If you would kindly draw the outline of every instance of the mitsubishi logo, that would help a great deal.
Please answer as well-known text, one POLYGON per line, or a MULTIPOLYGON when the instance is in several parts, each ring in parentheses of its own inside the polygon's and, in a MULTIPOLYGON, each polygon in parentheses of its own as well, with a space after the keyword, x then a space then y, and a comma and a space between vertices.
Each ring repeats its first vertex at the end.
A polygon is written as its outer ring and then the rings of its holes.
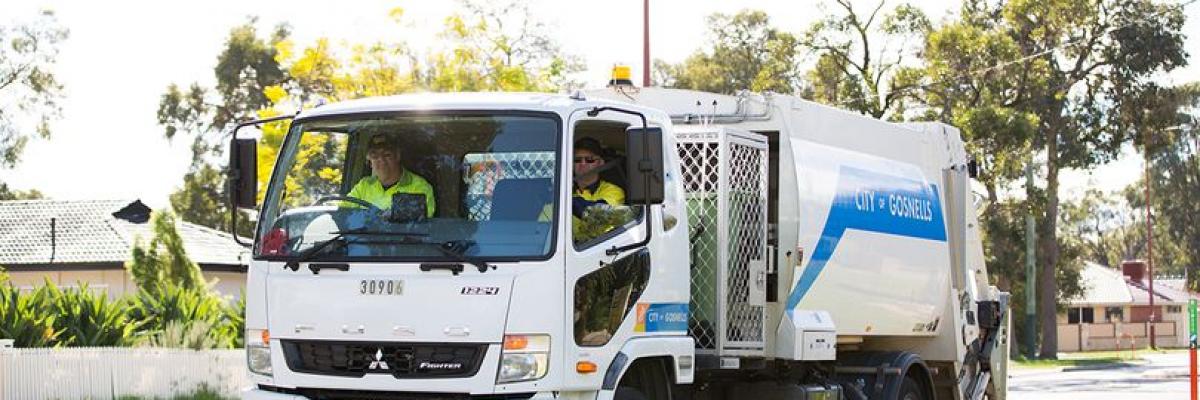
POLYGON ((390 369, 388 365, 383 359, 383 354, 381 349, 377 349, 377 350, 374 356, 374 360, 369 365, 368 369, 374 370, 376 369, 385 370, 390 369))

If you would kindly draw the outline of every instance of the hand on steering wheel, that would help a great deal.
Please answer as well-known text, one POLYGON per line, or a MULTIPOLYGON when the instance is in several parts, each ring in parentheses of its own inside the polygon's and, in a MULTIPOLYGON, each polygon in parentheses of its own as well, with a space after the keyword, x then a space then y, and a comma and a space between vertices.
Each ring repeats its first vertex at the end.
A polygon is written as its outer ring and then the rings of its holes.
POLYGON ((361 199, 349 196, 335 195, 331 195, 322 197, 312 204, 314 206, 326 203, 332 201, 344 201, 356 204, 373 211, 379 212, 383 210, 371 203, 361 199))

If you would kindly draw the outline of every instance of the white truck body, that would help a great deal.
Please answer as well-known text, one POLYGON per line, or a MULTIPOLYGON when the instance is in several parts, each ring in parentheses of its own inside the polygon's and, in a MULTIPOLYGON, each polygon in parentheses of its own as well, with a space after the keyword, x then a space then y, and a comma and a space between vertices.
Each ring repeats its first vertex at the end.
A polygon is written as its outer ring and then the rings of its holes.
MULTIPOLYGON (((569 155, 580 121, 603 119, 641 127, 638 117, 610 112, 588 115, 599 107, 614 107, 643 114, 649 127, 661 129, 665 173, 663 202, 650 207, 648 218, 608 237, 604 244, 581 249, 571 244, 571 207, 557 207, 549 256, 536 260, 490 262, 492 270, 463 269, 461 273, 419 268, 412 262, 349 262, 346 270, 287 269, 285 260, 256 257, 250 266, 247 294, 247 343, 259 340, 257 333, 268 330, 269 374, 250 372, 256 386, 244 393, 246 399, 347 398, 357 396, 386 398, 657 398, 646 382, 629 378, 631 367, 655 359, 667 370, 673 398, 736 398, 768 392, 779 398, 893 398, 905 390, 905 376, 922 386, 920 398, 1004 398, 1003 376, 1007 353, 1006 295, 989 286, 968 174, 968 159, 957 129, 941 124, 892 124, 784 95, 724 95, 672 89, 617 87, 568 96, 535 94, 426 94, 370 99, 327 105, 298 114, 295 123, 342 116, 455 111, 543 113, 559 120, 559 152, 569 155), (474 346, 473 361, 458 377, 405 379, 373 370, 353 376, 295 370, 306 343, 319 343, 327 353, 350 343, 360 369, 404 362, 454 369, 418 355, 399 360, 397 346, 474 346), (647 265, 644 289, 625 290, 625 313, 613 316, 618 325, 603 344, 581 344, 579 328, 581 283, 630 259, 647 265), (545 376, 521 382, 498 383, 507 334, 549 337, 545 376), (611 247, 635 244, 650 233, 648 244, 616 255, 606 253, 611 247), (761 382, 787 376, 793 388, 763 389, 761 382), (640 397, 621 389, 635 381, 640 397), (372 295, 377 281, 389 295, 372 295)), ((570 187, 559 178, 552 194, 560 204, 572 204, 570 187)), ((553 173, 566 177, 573 173, 569 162, 558 162, 553 173)), ((306 230, 338 229, 317 217, 306 230)), ((259 247, 271 221, 259 221, 259 247)))

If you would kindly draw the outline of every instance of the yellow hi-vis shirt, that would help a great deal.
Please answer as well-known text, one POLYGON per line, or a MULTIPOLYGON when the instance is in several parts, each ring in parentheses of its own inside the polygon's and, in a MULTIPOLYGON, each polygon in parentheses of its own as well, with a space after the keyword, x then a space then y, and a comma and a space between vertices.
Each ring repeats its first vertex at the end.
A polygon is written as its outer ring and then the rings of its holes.
POLYGON ((427 208, 427 217, 432 217, 435 211, 436 203, 431 185, 422 177, 405 169, 401 178, 389 188, 384 188, 377 177, 373 176, 364 177, 352 188, 348 195, 368 202, 383 210, 391 209, 393 195, 398 193, 411 194, 421 194, 425 196, 427 208))
POLYGON ((573 195, 588 201, 598 201, 602 200, 611 206, 618 206, 624 204, 625 194, 622 188, 606 181, 600 180, 594 186, 587 188, 576 188, 573 195))
MULTIPOLYGON (((576 188, 572 197, 579 197, 588 201, 603 201, 611 206, 619 206, 624 204, 625 194, 623 190, 620 186, 601 180, 594 185, 588 188, 576 188)), ((552 217, 552 204, 546 204, 540 214, 538 220, 542 222, 550 221, 552 217)), ((574 223, 577 225, 582 222, 578 217, 574 217, 574 223)))

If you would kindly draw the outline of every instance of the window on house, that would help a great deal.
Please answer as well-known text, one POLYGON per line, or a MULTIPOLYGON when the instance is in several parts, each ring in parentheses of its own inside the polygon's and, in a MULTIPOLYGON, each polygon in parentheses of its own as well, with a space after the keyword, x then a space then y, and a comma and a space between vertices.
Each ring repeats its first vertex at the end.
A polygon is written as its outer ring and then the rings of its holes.
POLYGON ((1123 309, 1120 307, 1105 307, 1105 322, 1121 322, 1123 319, 1123 309))
POLYGON ((1094 309, 1090 307, 1073 307, 1068 309, 1068 324, 1094 323, 1094 309))
POLYGON ((1178 305, 1170 305, 1166 306, 1166 313, 1174 314, 1181 313, 1182 313, 1182 306, 1178 305))

